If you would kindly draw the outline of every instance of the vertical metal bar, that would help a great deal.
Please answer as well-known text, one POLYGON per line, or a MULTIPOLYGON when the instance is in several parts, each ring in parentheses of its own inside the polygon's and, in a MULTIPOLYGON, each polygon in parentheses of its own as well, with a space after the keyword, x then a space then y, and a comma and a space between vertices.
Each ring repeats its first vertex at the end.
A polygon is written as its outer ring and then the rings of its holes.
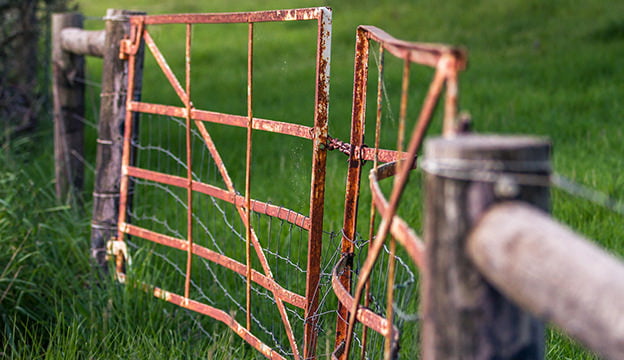
MULTIPOLYGON (((124 237, 123 227, 126 221, 127 215, 128 190, 129 182, 129 178, 127 174, 131 155, 131 143, 133 124, 133 114, 130 109, 130 103, 134 100, 132 94, 134 94, 135 80, 135 74, 136 54, 130 54, 128 61, 128 83, 126 103, 126 112, 124 124, 124 134, 121 171, 122 175, 120 182, 120 204, 119 211, 118 232, 117 236, 118 240, 123 241, 124 237)), ((143 35, 138 33, 138 24, 132 24, 131 34, 131 38, 140 37, 143 35)))
MULTIPOLYGON (((214 143, 202 122, 198 121, 196 123, 201 134, 216 164, 226 186, 229 192, 235 194, 236 190, 219 153, 216 148, 214 143)), ((287 314, 283 301, 273 290, 276 304, 282 320, 289 341, 294 355, 295 360, 299 360, 299 352, 287 314)), ((273 279, 272 273, 262 247, 259 242, 253 228, 251 228, 251 241, 253 245, 260 264, 267 277, 273 279)), ((247 220, 245 211, 244 206, 236 206, 236 210, 246 226, 247 220)))
MULTIPOLYGON (((386 284, 387 288, 386 303, 386 318, 390 330, 386 336, 385 341, 384 356, 384 360, 391 360, 393 353, 392 345, 393 339, 393 308, 394 296, 395 268, 396 241, 392 235, 390 238, 390 248, 388 262, 387 279, 386 284)), ((404 145, 403 143, 405 128, 405 124, 407 113, 407 109, 410 69, 410 60, 408 57, 404 62, 403 76, 402 81, 402 90, 400 107, 399 124, 397 139, 397 152, 402 154, 404 145)), ((398 159, 398 166, 399 172, 405 166, 410 165, 406 160, 398 159)))
MULTIPOLYGON (((380 144, 381 121, 383 104, 382 100, 383 96, 384 78, 384 61, 385 55, 384 48, 380 43, 379 50, 378 77, 377 82, 377 107, 375 127, 375 139, 374 148, 375 150, 373 164, 373 171, 376 171, 378 164, 378 155, 380 144)), ((375 234, 375 226, 376 208, 374 204, 374 200, 371 198, 369 225, 369 239, 372 239, 375 234)), ((362 340, 361 359, 366 359, 366 352, 368 327, 363 324, 362 335, 362 340)), ((368 308, 370 304, 370 279, 368 279, 365 284, 364 297, 364 306, 368 308)))
POLYGON ((247 113, 248 117, 247 136, 246 161, 245 194, 245 212, 247 220, 246 223, 246 263, 247 268, 246 279, 246 326, 247 330, 251 330, 251 275, 252 271, 251 256, 251 200, 250 192, 251 186, 251 167, 252 145, 253 114, 252 109, 253 81, 253 22, 248 23, 248 32, 247 91, 247 113))
MULTIPOLYGON (((399 171, 398 178, 393 187, 389 203, 375 238, 369 249, 366 259, 361 269, 357 285, 355 290, 353 306, 349 315, 349 330, 347 336, 345 352, 348 352, 353 338, 352 334, 358 305, 362 295, 364 285, 370 276, 372 268, 378 257, 386 237, 389 231, 401 196, 408 178, 410 166, 403 166, 399 171)), ((413 131, 408 148, 407 161, 413 161, 424 137, 425 132, 429 125, 433 111, 437 102, 446 77, 446 71, 444 67, 451 59, 442 59, 441 63, 436 70, 435 76, 430 86, 422 108, 416 125, 413 131)))
MULTIPOLYGON (((401 98, 400 105, 399 124, 398 128, 397 141, 397 153, 399 154, 403 152, 404 141, 405 125, 406 118, 407 112, 407 107, 409 86, 410 66, 411 63, 409 58, 404 60, 404 64, 402 78, 401 98)), ((398 156, 398 167, 403 166, 404 161, 398 156)))
MULTIPOLYGON (((341 249, 342 256, 349 256, 340 278, 341 283, 347 291, 351 291, 351 276, 353 260, 351 256, 354 252, 355 246, 354 242, 356 233, 358 205, 362 167, 359 150, 362 146, 365 129, 366 105, 366 99, 368 76, 369 42, 362 30, 358 29, 356 39, 356 54, 354 66, 354 72, 353 103, 350 140, 351 146, 351 154, 349 155, 347 179, 346 183, 342 242, 341 249)), ((336 348, 346 339, 348 309, 339 302, 336 329, 336 348)), ((341 355, 340 360, 347 359, 341 355)))
POLYGON ((457 71, 455 67, 448 69, 448 74, 446 84, 446 91, 443 128, 443 136, 447 137, 454 135, 457 131, 457 126, 460 125, 456 123, 457 119, 458 84, 457 71))
MULTIPOLYGON (((377 96, 376 103, 377 107, 375 129, 375 145, 374 143, 375 150, 373 164, 373 169, 376 169, 378 165, 378 156, 380 144, 380 140, 382 112, 383 104, 384 79, 384 75, 385 53, 384 48, 380 43, 379 50, 378 79, 377 96)), ((375 209, 375 206, 372 206, 372 209, 375 209)))
POLYGON ((186 273, 184 295, 187 300, 190 296, 190 284, 192 267, 193 229, 193 217, 192 198, 193 194, 192 183, 192 163, 191 112, 192 108, 191 95, 191 40, 192 24, 186 24, 186 41, 185 62, 186 84, 186 99, 185 103, 186 109, 186 151, 187 173, 187 238, 188 244, 186 273))
POLYGON ((311 184, 310 209, 310 227, 308 243, 308 262, 306 270, 306 301, 304 335, 304 359, 316 359, 317 332, 319 293, 323 228, 324 200, 325 193, 327 128, 329 97, 329 85, 331 38, 331 8, 319 8, 320 15, 318 21, 318 31, 316 83, 314 127, 311 184))
POLYGON ((394 354, 393 347, 394 331, 393 322, 394 310, 393 312, 394 296, 395 270, 396 241, 392 235, 390 238, 390 244, 387 276, 386 317, 389 331, 385 337, 384 360, 391 360, 394 354))

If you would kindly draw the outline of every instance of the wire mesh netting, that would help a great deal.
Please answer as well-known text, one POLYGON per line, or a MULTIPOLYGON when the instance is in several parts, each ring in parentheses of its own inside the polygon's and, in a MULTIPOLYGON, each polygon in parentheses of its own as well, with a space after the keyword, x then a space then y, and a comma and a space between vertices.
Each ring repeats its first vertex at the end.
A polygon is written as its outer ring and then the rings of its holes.
MULTIPOLYGON (((296 294, 305 294, 308 231, 288 221, 265 214, 267 208, 276 206, 268 202, 262 205, 265 213, 252 212, 252 224, 276 283, 296 294)), ((196 192, 193 196, 193 243, 240 263, 245 264, 246 227, 236 206, 230 202, 196 192)), ((188 208, 185 189, 140 178, 133 177, 133 205, 129 212, 129 221, 134 225, 184 242, 188 208)), ((132 143, 136 154, 136 167, 182 177, 187 171, 184 144, 178 140, 183 139, 186 126, 183 120, 175 117, 145 114, 141 120, 140 137, 132 143)), ((220 309, 227 309, 239 323, 245 323, 245 276, 200 256, 194 256, 192 272, 190 298, 220 309)), ((186 252, 169 248, 134 236, 128 243, 134 248, 132 261, 140 264, 141 274, 136 275, 146 283, 155 284, 172 292, 182 293, 186 276, 186 252)), ((274 322, 281 317, 276 308, 275 297, 269 290, 252 285, 252 325, 261 340, 285 356, 293 356, 282 324, 274 322)), ((210 154, 199 131, 193 128, 195 166, 192 175, 194 181, 222 188, 226 187, 222 175, 210 154)), ((302 308, 286 305, 285 309, 292 319, 293 333, 303 334, 304 314, 302 308)), ((262 266, 258 260, 252 264, 255 271, 262 272, 262 266)), ((278 212, 293 214, 292 210, 281 208, 278 212)), ((300 344, 303 339, 297 339, 300 344)))

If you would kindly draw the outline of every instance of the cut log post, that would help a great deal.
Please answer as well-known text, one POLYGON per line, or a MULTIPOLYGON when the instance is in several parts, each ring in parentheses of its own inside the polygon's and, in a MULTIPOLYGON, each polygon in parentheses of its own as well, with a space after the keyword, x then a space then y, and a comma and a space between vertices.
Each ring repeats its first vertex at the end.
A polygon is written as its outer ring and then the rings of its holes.
POLYGON ((544 325, 539 320, 510 301, 486 281, 465 252, 468 233, 486 210, 497 202, 510 199, 528 202, 544 210, 548 209, 549 189, 542 186, 525 186, 517 181, 519 175, 546 175, 549 171, 550 146, 546 141, 535 138, 467 135, 449 139, 434 138, 426 143, 423 167, 426 172, 425 189, 425 222, 424 235, 426 247, 422 286, 422 358, 427 360, 484 359, 544 359, 544 325))
POLYGON ((467 245, 469 255, 482 274, 503 293, 518 304, 545 320, 552 322, 592 350, 609 359, 624 359, 624 308, 622 301, 624 297, 624 263, 584 238, 552 220, 549 215, 526 204, 510 202, 497 205, 487 212, 470 235, 467 245))
MULTIPOLYGON (((102 87, 96 160, 96 171, 93 198, 93 207, 91 239, 92 256, 100 267, 105 271, 107 270, 105 257, 106 251, 106 242, 116 235, 118 218, 121 171, 121 163, 123 144, 123 133, 126 110, 128 62, 119 58, 119 45, 124 36, 130 34, 130 23, 124 18, 130 15, 143 15, 145 12, 135 12, 124 10, 108 9, 106 19, 106 38, 103 50, 104 54, 102 78, 102 87)), ((142 74, 143 52, 142 47, 137 54, 134 100, 138 100, 140 96, 142 74)), ((133 123, 138 126, 138 118, 133 123)))
POLYGON ((61 33, 64 28, 82 28, 84 18, 78 13, 62 13, 52 15, 52 54, 53 80, 54 126, 54 141, 56 192, 57 197, 62 201, 74 201, 78 199, 78 195, 82 189, 84 180, 83 148, 84 144, 84 126, 83 121, 85 105, 84 98, 84 56, 73 54, 63 49, 61 33))

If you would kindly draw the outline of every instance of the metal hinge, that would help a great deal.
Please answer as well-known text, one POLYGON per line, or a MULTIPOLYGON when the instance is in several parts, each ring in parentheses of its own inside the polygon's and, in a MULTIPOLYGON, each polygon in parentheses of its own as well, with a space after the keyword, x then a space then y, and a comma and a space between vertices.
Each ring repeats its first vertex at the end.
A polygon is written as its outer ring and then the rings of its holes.
POLYGON ((119 51, 119 58, 122 60, 127 60, 130 55, 136 55, 138 51, 142 38, 142 34, 144 30, 144 19, 141 17, 137 19, 132 21, 132 27, 130 32, 130 36, 126 35, 120 42, 119 51))
POLYGON ((119 54, 119 58, 122 60, 127 60, 130 54, 131 56, 132 52, 132 41, 128 36, 120 41, 119 54))

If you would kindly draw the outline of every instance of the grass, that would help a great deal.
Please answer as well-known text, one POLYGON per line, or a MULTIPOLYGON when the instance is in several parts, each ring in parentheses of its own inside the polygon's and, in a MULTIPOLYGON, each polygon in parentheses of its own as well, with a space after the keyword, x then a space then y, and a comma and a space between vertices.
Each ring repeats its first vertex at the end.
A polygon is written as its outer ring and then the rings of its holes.
MULTIPOLYGON (((433 0, 383 2, 364 0, 358 2, 328 1, 334 10, 330 120, 330 134, 341 139, 348 139, 351 104, 354 35, 357 24, 373 24, 402 39, 451 43, 465 46, 469 51, 470 67, 460 77, 462 107, 471 113, 478 132, 538 134, 552 138, 555 171, 619 199, 624 197, 621 173, 624 149, 621 126, 624 70, 616 62, 624 56, 624 4, 616 2, 563 0, 549 1, 457 1, 441 3, 433 0)), ((259 356, 222 325, 190 316, 184 311, 152 298, 130 286, 119 286, 109 280, 98 278, 88 259, 89 199, 85 210, 57 202, 53 195, 51 126, 44 124, 37 134, 4 145, 0 161, 0 315, 2 319, 0 350, 10 358, 244 358, 259 356)), ((257 116, 297 122, 309 122, 311 89, 303 85, 310 82, 310 46, 301 46, 285 52, 282 45, 291 47, 314 37, 313 28, 304 24, 300 27, 258 26, 257 116), (271 42, 273 31, 281 32, 282 43, 271 42)), ((193 59, 198 76, 192 80, 197 106, 244 115, 245 77, 243 71, 246 29, 234 26, 196 32, 195 38, 210 37, 211 41, 196 45, 193 59)), ((256 176, 253 190, 272 200, 281 199, 294 209, 306 208, 301 200, 309 174, 285 182, 281 180, 303 161, 291 161, 307 144, 289 143, 294 150, 283 152, 273 137, 258 135, 264 155, 253 159, 256 176)), ((623 255, 621 216, 557 189, 553 191, 553 216, 619 256, 623 255)), ((236 11, 314 6, 327 4, 313 1, 288 2, 277 0, 203 3, 189 0, 158 2, 139 0, 129 3, 109 0, 97 2, 80 2, 83 13, 92 16, 103 15, 107 7, 142 9, 150 13, 236 11)), ((344 186, 344 158, 330 153, 326 222, 328 230, 340 228, 344 186)), ((548 334, 548 359, 592 359, 596 358, 555 329, 548 334)), ((180 31, 166 29, 154 34, 178 76, 183 75, 181 48, 173 43, 180 31)), ((175 97, 166 88, 155 72, 146 72, 146 99, 174 103, 175 97)), ((398 113, 396 96, 400 64, 389 61, 387 78, 394 114, 398 113)), ((218 146, 227 147, 243 135, 216 129, 218 146)), ((418 201, 400 210, 417 224, 420 220, 418 201)), ((430 72, 415 72, 413 90, 421 93, 430 72)), ((229 146, 233 150, 225 161, 235 168, 242 157, 240 147, 229 146)), ((99 60, 90 60, 92 77, 97 80, 99 60)), ((243 184, 242 174, 232 174, 237 184, 243 184)), ((96 28, 102 24, 89 20, 88 26, 96 28)), ((94 158, 94 146, 89 148, 88 158, 94 158)), ((390 136, 386 141, 393 148, 390 136)))

